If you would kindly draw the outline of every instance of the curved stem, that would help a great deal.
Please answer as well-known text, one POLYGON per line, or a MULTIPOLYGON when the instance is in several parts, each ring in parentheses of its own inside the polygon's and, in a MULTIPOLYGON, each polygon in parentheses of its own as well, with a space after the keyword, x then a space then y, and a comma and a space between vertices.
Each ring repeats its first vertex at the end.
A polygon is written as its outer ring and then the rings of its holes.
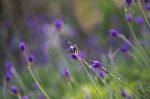
POLYGON ((35 76, 34 75, 32 71, 31 66, 29 66, 27 67, 33 79, 36 83, 39 88, 43 94, 47 99, 51 99, 50 98, 48 95, 39 83, 35 76))
POLYGON ((78 60, 87 74, 93 86, 98 94, 101 98, 102 99, 103 99, 100 93, 93 80, 88 71, 79 57, 76 55, 78 60))
POLYGON ((134 39, 135 39, 135 41, 139 50, 141 50, 141 52, 139 53, 141 57, 143 57, 142 59, 143 59, 144 62, 148 66, 148 64, 146 60, 145 52, 144 52, 144 49, 142 47, 139 41, 138 40, 131 25, 129 22, 127 22, 128 23, 129 29, 131 30, 131 33, 134 39), (145 55, 143 56, 142 53, 145 55), (141 53, 142 52, 142 53, 141 53))
POLYGON ((140 96, 146 99, 143 95, 133 88, 131 87, 126 83, 119 78, 121 77, 116 77, 115 75, 110 72, 108 73, 117 80, 119 81, 130 89, 134 92, 136 93, 140 96))
MULTIPOLYGON (((123 81, 118 77, 117 77, 109 71, 106 72, 111 75, 113 77, 118 80, 123 84, 126 86, 134 92, 141 96, 141 97, 145 98, 143 95, 131 87, 126 83, 123 81)), ((91 66, 85 61, 84 59, 84 61, 86 64, 87 65, 91 66)))
MULTIPOLYGON (((135 42, 137 46, 140 51, 139 51, 140 53, 138 53, 140 55, 140 57, 143 57, 142 59, 143 59, 143 61, 145 63, 145 65, 147 65, 148 66, 148 64, 146 60, 147 59, 147 57, 144 51, 144 49, 142 47, 135 34, 135 33, 130 23, 127 21, 128 26, 135 41, 135 42), (142 53, 145 55, 142 55, 142 53), (141 52, 143 52, 141 53, 141 52)), ((125 14, 128 12, 128 9, 124 8, 125 14)), ((136 46, 132 46, 134 49, 136 49, 135 47, 136 47, 136 46)))
POLYGON ((146 15, 142 7, 140 0, 137 0, 138 4, 139 7, 141 12, 143 15, 146 22, 148 28, 150 29, 150 24, 146 15))

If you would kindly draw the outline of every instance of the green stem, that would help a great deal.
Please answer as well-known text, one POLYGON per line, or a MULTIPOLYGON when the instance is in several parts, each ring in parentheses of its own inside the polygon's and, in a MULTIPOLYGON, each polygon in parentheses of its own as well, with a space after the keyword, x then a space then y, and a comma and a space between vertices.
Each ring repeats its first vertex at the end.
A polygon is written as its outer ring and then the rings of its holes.
POLYGON ((17 95, 18 99, 22 99, 21 96, 21 94, 19 92, 17 95))
POLYGON ((143 95, 136 90, 131 87, 126 83, 119 78, 121 77, 116 77, 115 75, 110 72, 109 73, 110 75, 119 81, 130 89, 134 92, 138 94, 140 96, 146 99, 143 95))
MULTIPOLYGON (((130 89, 134 92, 141 96, 141 97, 145 98, 143 95, 134 89, 132 87, 128 86, 128 84, 123 81, 118 77, 117 77, 109 71, 108 70, 108 74, 109 74, 113 77, 118 80, 130 89)), ((90 65, 84 60, 84 61, 90 68, 90 65)))
POLYGON ((38 81, 34 75, 32 71, 31 66, 29 66, 27 67, 33 79, 43 94, 47 99, 51 99, 42 87, 39 83, 38 81))
POLYGON ((138 40, 135 34, 133 29, 132 28, 131 24, 128 22, 127 21, 130 31, 131 29, 131 33, 133 37, 134 38, 136 43, 139 50, 141 50, 139 54, 141 58, 142 57, 144 58, 142 58, 144 62, 148 67, 148 64, 145 57, 145 53, 144 50, 138 40), (144 56, 142 54, 143 52, 144 56), (141 54, 141 52, 142 52, 142 53, 141 54))
POLYGON ((100 93, 93 80, 88 71, 79 57, 76 55, 78 60, 87 74, 93 86, 100 97, 102 99, 103 99, 100 93))
POLYGON ((138 1, 138 5, 142 14, 143 14, 145 20, 148 28, 150 29, 150 24, 146 15, 142 7, 140 0, 136 0, 138 1))

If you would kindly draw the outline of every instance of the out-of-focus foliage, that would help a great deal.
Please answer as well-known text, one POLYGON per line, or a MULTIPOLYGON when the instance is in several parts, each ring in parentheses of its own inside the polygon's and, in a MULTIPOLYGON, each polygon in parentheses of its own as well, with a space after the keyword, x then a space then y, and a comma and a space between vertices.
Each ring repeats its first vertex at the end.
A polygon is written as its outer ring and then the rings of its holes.
MULTIPOLYGON (((84 58, 89 64, 91 60, 100 60, 105 67, 118 77, 119 77, 131 87, 139 92, 148 99, 150 98, 150 75, 149 73, 150 69, 149 65, 150 53, 150 28, 148 27, 144 17, 138 5, 138 0, 134 0, 131 7, 127 9, 132 15, 132 22, 129 24, 125 18, 125 0, 13 0, 1 0, 0 13, 0 84, 0 97, 4 97, 1 99, 16 99, 17 96, 13 95, 10 90, 10 85, 15 85, 19 88, 21 96, 27 95, 31 99, 44 99, 39 97, 39 94, 42 95, 40 89, 34 89, 32 85, 34 81, 27 68, 28 63, 26 54, 33 53, 35 56, 35 60, 32 64, 32 69, 39 82, 43 88, 52 99, 100 99, 89 80, 87 75, 78 61, 72 59, 67 51, 68 47, 68 41, 70 41, 77 45, 79 50, 84 58), (118 30, 120 34, 124 35, 135 47, 129 46, 129 50, 125 53, 120 51, 121 47, 126 43, 124 39, 118 37, 112 37, 109 30, 112 28, 118 30), (11 62, 13 65, 14 78, 8 83, 5 82, 5 75, 6 70, 4 66, 6 62, 11 62), (63 71, 65 67, 69 68, 71 75, 71 83, 64 76, 63 71), (18 46, 21 41, 25 42, 27 49, 25 53, 20 52, 18 46), (138 15, 142 16, 144 23, 138 25, 135 19, 138 15), (130 25, 135 33, 136 37, 142 48, 139 47, 132 33, 130 25), (56 22, 59 18, 60 20, 56 27, 56 22), (62 25, 60 29, 58 25, 62 25), (118 54, 115 56, 115 51, 118 54)), ((105 78, 101 78, 94 73, 93 70, 88 69, 100 93, 104 99, 121 99, 120 90, 122 87, 132 99, 144 99, 135 92, 112 77, 108 74, 105 78)), ((146 3, 141 0, 141 4, 144 12, 145 12, 149 22, 150 18, 149 13, 145 7, 146 3)))

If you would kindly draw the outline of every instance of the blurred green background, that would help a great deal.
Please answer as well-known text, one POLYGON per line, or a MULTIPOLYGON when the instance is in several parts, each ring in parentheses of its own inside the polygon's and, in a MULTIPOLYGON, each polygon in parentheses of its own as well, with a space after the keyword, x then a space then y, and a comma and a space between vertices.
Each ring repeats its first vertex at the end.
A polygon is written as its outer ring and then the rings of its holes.
MULTIPOLYGON (((112 28, 118 29, 119 31, 129 39, 134 42, 134 40, 125 18, 124 5, 124 0, 1 0, 0 3, 0 97, 5 96, 0 99, 16 99, 16 96, 12 94, 8 88, 4 89, 3 80, 5 71, 4 66, 5 62, 11 62, 15 68, 15 76, 9 84, 14 84, 18 86, 22 95, 28 95, 30 99, 44 99, 38 97, 40 90, 35 90, 32 86, 33 80, 27 69, 27 65, 25 60, 22 54, 18 49, 18 45, 21 41, 25 42, 28 48, 28 53, 32 52, 35 56, 35 60, 32 67, 35 75, 44 89, 52 99, 100 99, 91 84, 85 72, 77 61, 71 59, 67 50, 68 45, 66 41, 70 41, 78 46, 79 50, 83 51, 85 55, 87 62, 92 59, 100 60, 106 68, 125 81, 130 86, 138 91, 148 99, 150 98, 150 66, 149 68, 150 62, 150 43, 150 29, 147 28, 145 23, 141 25, 137 25, 134 18, 138 15, 142 15, 138 6, 136 0, 129 9, 133 16, 133 20, 131 24, 134 31, 145 52, 144 51, 145 55, 137 49, 130 48, 129 52, 135 56, 138 60, 134 60, 133 57, 125 53, 119 52, 113 61, 113 65, 110 59, 109 55, 111 55, 119 48, 124 44, 124 41, 118 38, 113 38, 110 36, 109 29, 112 28), (63 70, 65 67, 69 68, 72 76, 74 80, 71 86, 68 85, 68 81, 63 76, 63 70), (60 17, 64 22, 61 30, 55 30, 55 21, 60 17), (146 58, 147 65, 143 61, 143 57, 147 57, 146 58)), ((104 99, 124 99, 120 94, 120 89, 124 88, 129 95, 134 99, 144 99, 115 79, 108 75, 103 79, 99 79, 93 72, 89 70, 100 92, 104 99)), ((149 18, 149 12, 144 9, 148 18, 149 18)), ((144 2, 141 2, 143 7, 144 8, 145 4, 144 2)))

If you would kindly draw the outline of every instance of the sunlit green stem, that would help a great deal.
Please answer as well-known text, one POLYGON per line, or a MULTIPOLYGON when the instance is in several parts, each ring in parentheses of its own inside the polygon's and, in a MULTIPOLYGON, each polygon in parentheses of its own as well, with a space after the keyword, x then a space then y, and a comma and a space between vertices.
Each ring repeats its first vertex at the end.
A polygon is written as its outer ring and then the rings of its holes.
POLYGON ((123 84, 134 92, 138 94, 140 96, 146 99, 143 95, 136 90, 131 87, 126 83, 119 78, 121 77, 116 77, 115 75, 110 72, 108 73, 114 78, 119 81, 123 84))
POLYGON ((51 99, 50 98, 43 88, 42 87, 38 81, 33 73, 30 65, 27 67, 33 79, 43 94, 47 99, 51 99))
POLYGON ((138 5, 142 14, 143 14, 145 20, 148 28, 150 29, 150 24, 146 15, 142 7, 140 0, 136 0, 138 1, 138 5))
POLYGON ((17 95, 18 99, 22 99, 21 94, 19 92, 17 95))
POLYGON ((102 99, 103 99, 100 93, 93 80, 88 71, 79 57, 76 55, 78 60, 87 74, 93 86, 98 94, 101 98, 102 99))

